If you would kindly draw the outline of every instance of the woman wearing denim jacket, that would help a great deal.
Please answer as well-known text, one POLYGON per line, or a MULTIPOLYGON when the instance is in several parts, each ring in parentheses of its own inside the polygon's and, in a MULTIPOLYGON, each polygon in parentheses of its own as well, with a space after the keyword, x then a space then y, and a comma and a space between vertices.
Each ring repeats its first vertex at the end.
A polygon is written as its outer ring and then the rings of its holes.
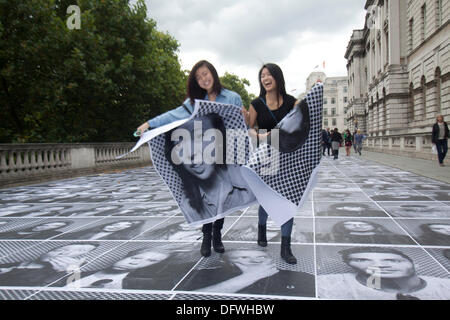
MULTIPOLYGON (((190 117, 194 110, 195 99, 200 99, 218 102, 218 103, 231 104, 242 108, 242 101, 240 96, 236 92, 223 88, 216 70, 212 64, 205 60, 201 60, 195 64, 190 73, 188 78, 187 89, 187 97, 183 104, 176 108, 147 121, 137 128, 137 131, 142 132, 150 128, 157 128, 175 121, 185 119, 190 117)), ((201 249, 201 254, 206 257, 211 255, 211 240, 215 251, 221 253, 225 251, 221 238, 221 230, 225 219, 221 218, 211 223, 204 224, 202 229, 203 235, 203 239, 201 249)))

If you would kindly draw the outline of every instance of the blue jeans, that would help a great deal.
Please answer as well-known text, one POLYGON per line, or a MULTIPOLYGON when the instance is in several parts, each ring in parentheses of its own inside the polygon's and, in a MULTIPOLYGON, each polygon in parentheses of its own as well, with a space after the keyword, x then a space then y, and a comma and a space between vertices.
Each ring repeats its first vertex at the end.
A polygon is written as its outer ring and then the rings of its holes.
MULTIPOLYGON (((290 237, 292 232, 293 222, 293 218, 289 220, 281 226, 281 235, 284 237, 290 237)), ((258 217, 259 219, 258 224, 261 225, 266 225, 268 215, 264 209, 260 206, 259 205, 258 213, 258 217)))
POLYGON ((438 154, 439 163, 442 164, 444 160, 448 150, 448 143, 447 139, 443 139, 441 140, 437 140, 436 143, 436 147, 438 154))

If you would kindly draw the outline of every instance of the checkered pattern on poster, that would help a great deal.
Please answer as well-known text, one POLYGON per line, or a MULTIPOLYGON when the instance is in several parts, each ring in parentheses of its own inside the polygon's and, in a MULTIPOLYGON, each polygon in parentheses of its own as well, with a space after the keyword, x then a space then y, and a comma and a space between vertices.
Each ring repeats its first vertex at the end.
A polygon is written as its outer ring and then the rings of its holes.
MULTIPOLYGON (((219 115, 222 119, 227 132, 226 139, 226 155, 227 153, 226 163, 243 164, 247 163, 250 153, 251 146, 247 132, 247 128, 241 113, 240 108, 233 105, 225 104, 202 100, 196 100, 194 113, 189 120, 196 119, 208 114, 215 113, 219 115), (230 153, 233 158, 229 161, 230 153)), ((150 147, 151 157, 156 170, 163 179, 176 201, 180 207, 184 191, 184 186, 180 177, 166 158, 165 153, 165 138, 164 134, 160 134, 148 142, 150 147)), ((228 211, 224 213, 219 213, 214 219, 207 219, 200 221, 190 221, 190 217, 183 213, 188 223, 196 224, 209 222, 220 218, 241 208, 246 207, 251 204, 244 205, 232 211, 228 211)))
MULTIPOLYGON (((251 155, 248 163, 245 167, 257 175, 262 183, 266 184, 269 188, 261 189, 257 191, 254 185, 259 183, 257 178, 253 179, 254 183, 249 182, 250 186, 261 204, 274 221, 281 225, 295 215, 295 211, 303 204, 303 200, 306 199, 315 182, 315 178, 321 158, 320 148, 322 123, 323 95, 323 84, 317 83, 306 96, 306 102, 309 109, 310 119, 310 128, 308 137, 303 146, 292 152, 287 153, 279 152, 278 163, 274 165, 268 171, 267 156, 278 151, 268 144, 263 144, 251 155), (267 190, 272 190, 275 194, 281 195, 279 206, 275 206, 265 205, 263 200, 267 198, 267 190), (284 217, 279 217, 281 211, 285 211, 284 217), (283 202, 284 199, 291 203, 283 202)), ((253 175, 247 171, 246 180, 253 175)))

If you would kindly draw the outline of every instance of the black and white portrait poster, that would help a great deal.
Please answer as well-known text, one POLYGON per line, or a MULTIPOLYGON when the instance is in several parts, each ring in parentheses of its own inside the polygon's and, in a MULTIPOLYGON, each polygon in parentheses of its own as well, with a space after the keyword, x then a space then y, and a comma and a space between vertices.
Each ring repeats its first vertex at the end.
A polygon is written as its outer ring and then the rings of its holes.
POLYGON ((322 83, 317 83, 302 101, 293 108, 282 120, 270 134, 270 143, 261 143, 257 149, 252 154, 247 165, 242 167, 242 172, 246 180, 259 202, 274 222, 280 226, 293 217, 306 200, 310 191, 316 183, 316 176, 319 169, 321 154, 320 149, 323 101, 323 87, 322 83))
POLYGON ((240 170, 240 166, 246 163, 250 153, 250 145, 246 126, 239 108, 235 106, 207 101, 197 100, 194 113, 189 119, 165 126, 151 131, 158 130, 158 135, 151 138, 149 142, 153 164, 167 185, 189 225, 198 225, 214 221, 238 210, 256 203, 256 198, 243 177, 240 170))
POLYGON ((275 223, 280 226, 293 217, 306 199, 315 183, 321 157, 320 146, 323 99, 323 84, 317 83, 300 103, 296 105, 270 133, 266 139, 258 144, 251 139, 239 107, 203 100, 196 100, 195 109, 190 118, 177 121, 145 133, 131 152, 148 141, 154 166, 166 184, 180 208, 188 224, 197 225, 214 221, 240 209, 259 203, 266 211, 275 223))

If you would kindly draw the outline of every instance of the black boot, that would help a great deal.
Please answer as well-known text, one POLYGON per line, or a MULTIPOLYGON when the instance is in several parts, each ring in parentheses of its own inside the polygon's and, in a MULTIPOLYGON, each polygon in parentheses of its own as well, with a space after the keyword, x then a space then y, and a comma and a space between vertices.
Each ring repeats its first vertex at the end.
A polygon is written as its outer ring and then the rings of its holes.
POLYGON ((264 247, 268 246, 267 245, 266 228, 266 224, 262 225, 258 224, 258 238, 257 242, 259 246, 264 247))
POLYGON ((213 231, 213 236, 212 240, 214 251, 218 253, 224 253, 225 251, 225 249, 221 239, 221 229, 219 229, 214 226, 213 231))
POLYGON ((295 264, 297 263, 297 259, 295 257, 292 253, 290 245, 291 239, 291 237, 286 237, 282 236, 281 247, 281 256, 287 263, 291 264, 295 264))
POLYGON ((212 230, 212 223, 207 224, 203 225, 202 231, 203 233, 203 239, 201 247, 201 252, 202 256, 207 257, 209 257, 211 254, 211 250, 212 230))

